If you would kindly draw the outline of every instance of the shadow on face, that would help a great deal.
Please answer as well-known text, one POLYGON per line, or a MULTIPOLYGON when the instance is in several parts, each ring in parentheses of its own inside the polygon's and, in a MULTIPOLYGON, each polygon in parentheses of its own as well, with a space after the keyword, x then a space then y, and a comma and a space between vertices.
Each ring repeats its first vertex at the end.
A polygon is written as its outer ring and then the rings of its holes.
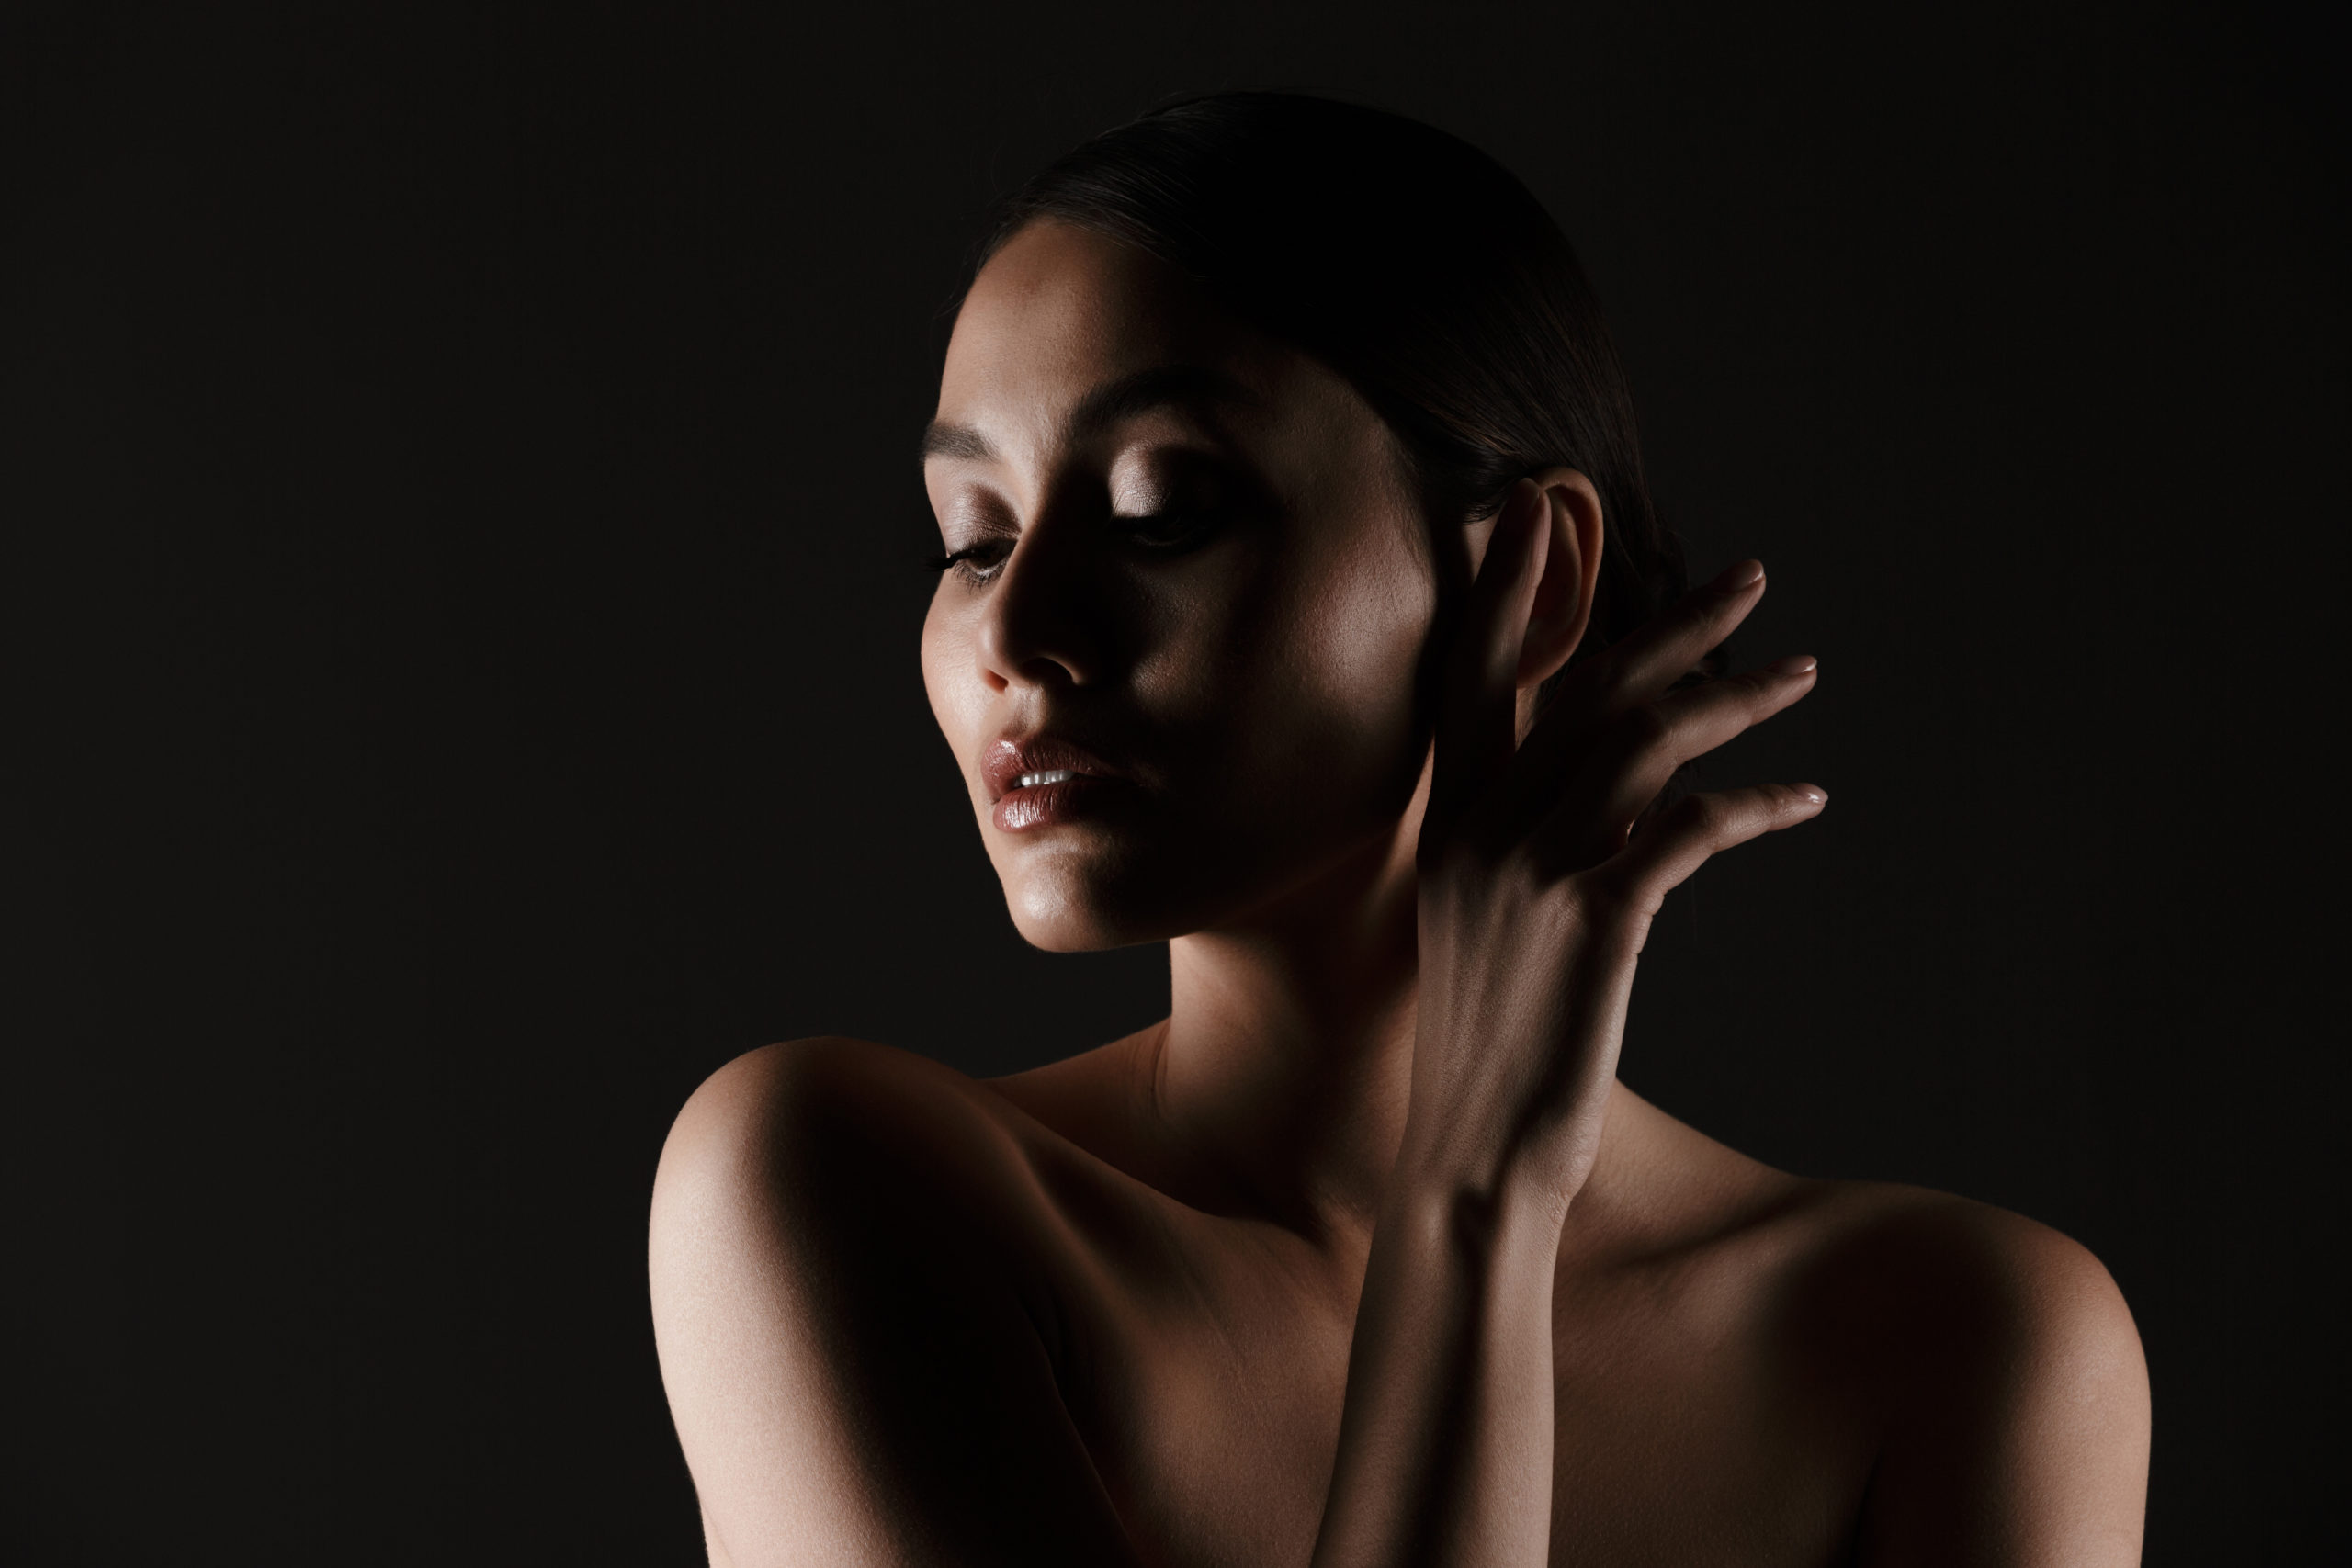
POLYGON ((982 269, 961 310, 947 354, 936 418, 925 438, 925 480, 946 554, 922 642, 933 712, 958 760, 1015 925, 1034 945, 1064 952, 1145 942, 1278 918, 1350 868, 1408 858, 1430 733, 1420 691, 1442 570, 1393 434, 1338 373, 1229 317, 1168 264, 1094 231, 1042 220, 1018 232, 982 269))

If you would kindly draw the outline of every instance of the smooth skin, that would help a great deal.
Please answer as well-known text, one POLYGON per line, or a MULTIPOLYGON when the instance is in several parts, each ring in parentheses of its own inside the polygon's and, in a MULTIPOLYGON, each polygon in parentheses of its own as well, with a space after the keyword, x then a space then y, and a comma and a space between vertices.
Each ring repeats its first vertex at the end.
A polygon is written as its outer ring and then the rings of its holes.
POLYGON ((1763 570, 1745 562, 1571 673, 1538 720, 1533 694, 1586 637, 1604 526, 1594 487, 1572 468, 1529 475, 1491 522, 1434 525, 1416 502, 1394 437, 1343 378, 1226 317, 1166 266, 1102 236, 1045 221, 1016 234, 976 280, 950 346, 924 475, 950 557, 923 634, 923 674, 1020 931, 1048 950, 1169 941, 1171 1014, 1139 1033, 1034 1071, 982 1082, 886 1045, 832 1038, 766 1047, 715 1074, 679 1115, 656 1179, 650 1260, 659 1353, 715 1563, 1481 1564, 2107 1565, 2138 1562, 2150 1431, 2146 1374, 2132 1319, 2105 1269, 2077 1244, 2014 1213, 1917 1189, 1785 1176, 1705 1138, 1615 1080, 1637 954, 1662 898, 1711 856, 1820 813, 1821 790, 1777 784, 1697 795, 1645 815, 1675 768, 1802 699, 1818 677, 1811 659, 1670 690, 1761 598, 1763 570), (1044 730, 1092 749, 1130 776, 1114 809, 1023 834, 996 829, 978 761, 989 740, 1044 730))

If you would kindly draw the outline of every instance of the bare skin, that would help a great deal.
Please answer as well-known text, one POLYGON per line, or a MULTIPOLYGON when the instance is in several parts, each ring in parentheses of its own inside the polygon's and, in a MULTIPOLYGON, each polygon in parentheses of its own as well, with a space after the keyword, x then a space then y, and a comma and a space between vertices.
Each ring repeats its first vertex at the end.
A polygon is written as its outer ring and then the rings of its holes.
POLYGON ((1912 1188, 1805 1180, 1766 1168, 1676 1122, 1615 1081, 1637 953, 1661 898, 1711 854, 1811 818, 1824 798, 1803 784, 1733 790, 1642 817, 1674 767, 1803 698, 1817 675, 1809 659, 1668 693, 1763 593, 1750 562, 1575 672, 1538 721, 1532 694, 1584 638, 1604 525, 1592 486, 1566 468, 1528 476, 1490 523, 1433 525, 1415 505, 1391 434, 1341 378, 1223 316, 1162 265, 1103 238, 1046 222, 1017 234, 975 283, 949 352, 925 476, 951 556, 923 637, 925 679, 1022 934, 1049 950, 1169 941, 1173 1006, 1161 1024, 1036 1071, 979 1083, 910 1053, 838 1038, 768 1047, 723 1068, 680 1113, 656 1183, 650 1261, 659 1350, 715 1562, 2125 1564, 2138 1562, 2148 1438, 2146 1373, 2129 1313, 2102 1267, 2074 1242, 2018 1215, 1912 1188), (1124 775, 1100 809, 1022 831, 996 820, 989 743, 1046 734, 1090 749, 1124 775))

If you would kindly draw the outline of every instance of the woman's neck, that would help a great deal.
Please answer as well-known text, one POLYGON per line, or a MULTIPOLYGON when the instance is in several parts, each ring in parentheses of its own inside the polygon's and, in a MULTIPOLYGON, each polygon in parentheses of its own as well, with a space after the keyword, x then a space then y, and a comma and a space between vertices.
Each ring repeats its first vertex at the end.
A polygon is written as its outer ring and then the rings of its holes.
POLYGON ((1417 915, 1411 834, 1402 833, 1345 862, 1245 925, 1187 936, 1171 942, 1171 1013, 1166 1023, 1136 1042, 1146 1056, 1151 1103, 1174 1154, 1228 1201, 1345 1251, 1367 1246, 1408 1108, 1416 1010, 1417 915))

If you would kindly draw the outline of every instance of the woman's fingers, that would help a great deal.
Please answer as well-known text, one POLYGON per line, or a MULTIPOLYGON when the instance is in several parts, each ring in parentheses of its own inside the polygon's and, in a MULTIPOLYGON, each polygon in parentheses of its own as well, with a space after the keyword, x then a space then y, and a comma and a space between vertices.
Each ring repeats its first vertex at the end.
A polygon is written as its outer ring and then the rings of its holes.
POLYGON ((1449 824, 1509 769, 1516 748, 1517 674, 1528 618, 1547 551, 1549 530, 1541 526, 1544 510, 1541 490, 1528 479, 1514 485, 1498 519, 1479 570, 1441 702, 1435 738, 1436 759, 1429 820, 1449 824))
POLYGON ((1624 844, 1626 830, 1657 796, 1678 769, 1792 705, 1811 692, 1817 679, 1817 660, 1796 655, 1766 667, 1677 691, 1622 713, 1593 732, 1591 752, 1578 780, 1555 800, 1536 831, 1547 860, 1572 868, 1597 863, 1624 844))
POLYGON ((1683 598, 1581 668, 1555 697, 1525 744, 1523 770, 1530 774, 1555 777, 1567 757, 1583 749, 1592 727, 1611 716, 1656 699, 1724 642, 1760 601, 1765 586, 1760 562, 1743 560, 1683 598))
POLYGON ((1760 600, 1766 584, 1762 564, 1750 558, 1735 564, 1706 584, 1691 592, 1609 650, 1606 661, 1610 686, 1630 702, 1646 701, 1662 693, 1724 641, 1760 600))
POLYGON ((1728 791, 1696 794, 1679 801, 1615 855, 1581 878, 1643 918, 1653 916, 1668 893, 1689 878, 1709 857, 1758 837, 1809 820, 1826 806, 1826 793, 1811 784, 1759 785, 1728 791))

